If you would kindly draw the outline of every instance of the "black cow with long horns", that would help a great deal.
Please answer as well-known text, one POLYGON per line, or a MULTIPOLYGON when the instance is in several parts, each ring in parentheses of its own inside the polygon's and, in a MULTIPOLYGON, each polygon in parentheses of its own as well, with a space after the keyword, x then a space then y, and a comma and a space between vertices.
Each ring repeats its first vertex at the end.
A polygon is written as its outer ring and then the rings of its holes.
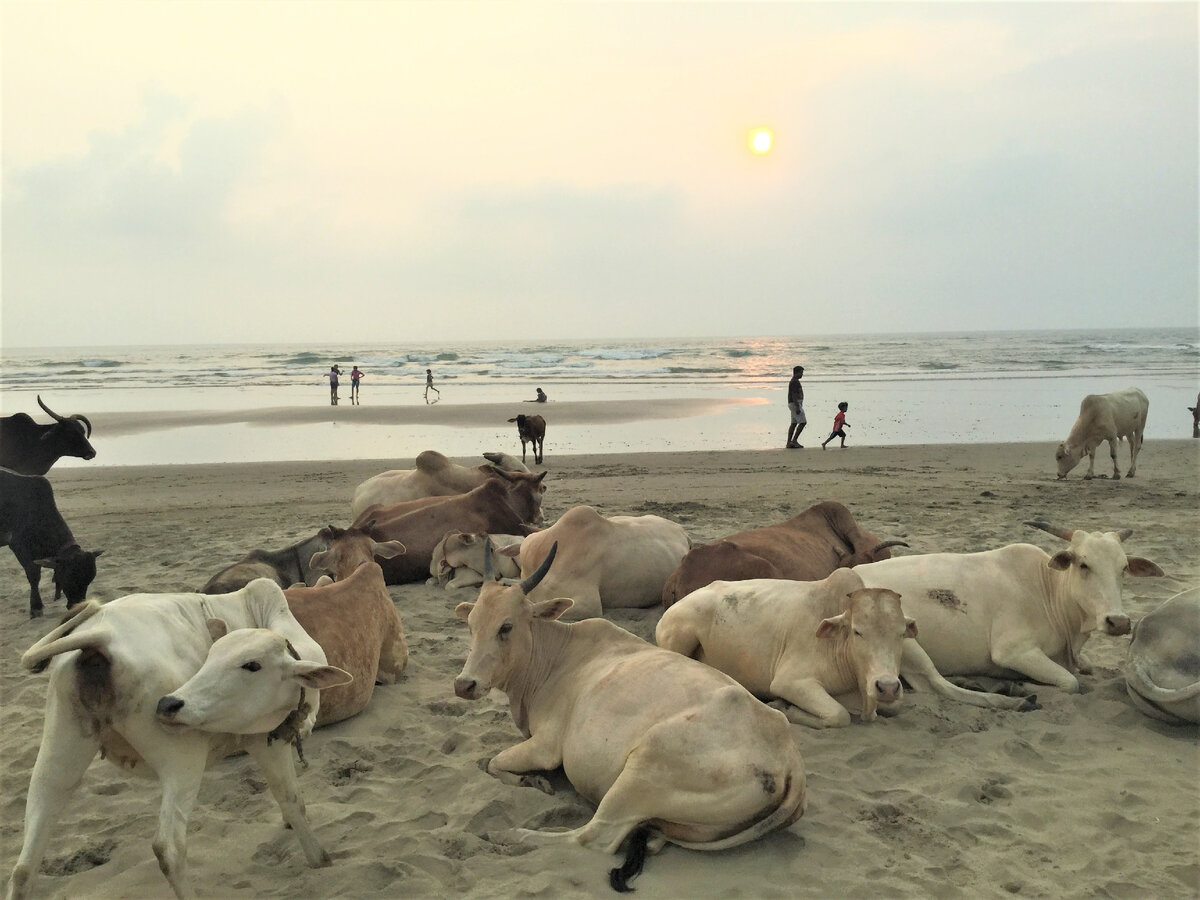
POLYGON ((37 401, 40 407, 56 421, 52 424, 46 425, 37 424, 28 414, 20 413, 0 418, 0 466, 23 475, 38 476, 45 475, 62 456, 71 456, 89 460, 97 455, 89 440, 92 428, 91 424, 85 416, 78 414, 65 417, 56 413, 43 403, 39 394, 37 401))

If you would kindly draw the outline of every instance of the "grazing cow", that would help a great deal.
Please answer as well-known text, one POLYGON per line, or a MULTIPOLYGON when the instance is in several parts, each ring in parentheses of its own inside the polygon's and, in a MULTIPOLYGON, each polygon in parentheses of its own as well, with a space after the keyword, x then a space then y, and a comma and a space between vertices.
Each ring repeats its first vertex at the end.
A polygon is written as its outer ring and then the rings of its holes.
POLYGON ((716 580, 733 581, 761 578, 813 581, 823 579, 836 569, 890 558, 890 546, 909 546, 901 541, 882 541, 859 526, 845 506, 833 501, 822 501, 784 522, 735 534, 692 549, 668 579, 662 591, 662 606, 668 607, 691 592, 716 580))
POLYGON ((58 459, 64 456, 71 456, 89 460, 97 455, 89 440, 92 428, 87 418, 79 414, 64 418, 50 409, 41 401, 40 394, 37 398, 38 405, 56 421, 50 425, 38 425, 28 414, 20 413, 0 418, 0 466, 25 475, 44 476, 58 459))
POLYGON ((96 573, 95 559, 104 551, 84 551, 79 546, 57 508, 50 482, 43 477, 17 474, 6 469, 0 469, 0 546, 9 546, 24 571, 30 586, 30 618, 43 615, 43 604, 39 589, 41 568, 52 568, 56 600, 65 593, 68 608, 83 601, 96 573))
POLYGON ((715 582, 686 596, 664 613, 656 628, 656 641, 660 646, 697 659, 730 675, 757 697, 786 700, 785 713, 792 722, 817 727, 841 727, 851 723, 846 701, 834 698, 856 693, 863 722, 874 721, 878 704, 888 709, 903 697, 900 673, 916 687, 927 686, 940 693, 977 705, 1005 708, 1033 708, 1032 701, 971 691, 950 684, 934 670, 904 671, 901 666, 902 647, 917 635, 917 623, 903 614, 899 594, 883 588, 865 589, 854 570, 838 569, 823 581, 807 582, 773 579, 715 582))
POLYGON ((257 578, 267 578, 284 588, 297 584, 313 585, 320 574, 311 568, 310 561, 314 554, 326 549, 328 542, 322 531, 296 543, 277 551, 252 550, 241 560, 227 567, 211 577, 201 589, 200 593, 209 594, 227 593, 238 590, 257 578))
POLYGON ((1197 405, 1194 407, 1188 407, 1188 411, 1192 413, 1193 423, 1193 431, 1192 438, 1200 438, 1200 393, 1198 393, 1197 400, 1197 405))
POLYGON ((854 567, 866 587, 886 587, 902 594, 905 613, 920 622, 919 638, 905 646, 903 666, 914 665, 925 655, 942 675, 982 675, 1026 678, 1073 693, 1079 689, 1076 673, 1089 671, 1079 660, 1080 650, 1094 630, 1117 636, 1130 632, 1130 622, 1121 605, 1121 575, 1162 576, 1164 572, 1150 560, 1126 555, 1121 542, 1133 532, 1090 532, 1057 528, 1042 522, 1026 522, 1068 542, 1070 546, 1052 556, 1032 544, 1014 544, 984 552, 961 554, 944 553, 909 556, 854 567))
POLYGON ((297 586, 283 591, 292 613, 307 633, 323 648, 329 664, 348 672, 354 679, 348 684, 332 688, 322 694, 317 727, 347 719, 361 712, 370 700, 376 683, 393 684, 404 670, 408 656, 402 621, 386 588, 382 571, 372 557, 401 555, 405 548, 397 542, 378 543, 362 530, 329 527, 321 530, 330 548, 313 556, 310 568, 332 573, 337 580, 327 585, 311 587, 297 586))
POLYGON ((325 665, 325 654, 292 617, 280 587, 265 578, 229 595, 135 594, 101 605, 89 600, 23 655, 22 666, 35 672, 50 667, 44 732, 28 791, 23 846, 9 883, 9 897, 18 900, 27 897, 57 818, 97 754, 134 774, 158 778, 164 790, 153 848, 163 872, 178 898, 186 897, 186 826, 206 766, 244 748, 259 765, 287 823, 297 836, 310 865, 322 866, 330 863, 306 819, 288 741, 310 731, 320 707, 319 689, 344 682, 346 675, 325 665), (234 660, 240 681, 221 697, 220 707, 238 728, 262 712, 264 698, 281 699, 272 718, 252 723, 255 733, 200 731, 170 723, 170 704, 163 708, 162 698, 186 683, 206 662, 215 633, 242 628, 268 628, 281 637, 273 645, 234 660), (264 734, 286 723, 284 733, 264 734), (305 703, 302 687, 314 690, 305 703))
POLYGON ((656 515, 603 517, 591 506, 577 506, 568 510, 549 528, 526 538, 518 548, 509 548, 504 554, 518 553, 522 576, 527 577, 541 565, 551 546, 558 546, 557 564, 529 599, 534 602, 564 595, 575 601, 566 618, 579 619, 602 615, 605 608, 643 608, 656 605, 660 600, 665 582, 688 552, 691 543, 683 526, 656 515))
POLYGON ((546 473, 531 478, 508 482, 493 478, 468 493, 444 498, 425 506, 409 510, 406 503, 376 511, 373 524, 356 522, 356 526, 364 527, 376 541, 396 540, 403 543, 407 551, 404 555, 389 559, 378 558, 388 584, 400 584, 427 580, 434 548, 449 531, 496 533, 526 535, 536 530, 530 523, 540 517, 540 485, 546 473))
POLYGON ((1131 459, 1127 477, 1133 477, 1136 472, 1136 461, 1143 442, 1143 435, 1148 413, 1148 400, 1143 392, 1135 388, 1128 388, 1123 390, 1101 395, 1087 395, 1081 403, 1080 413, 1066 440, 1060 443, 1056 449, 1057 479, 1064 479, 1086 453, 1089 458, 1089 467, 1084 479, 1093 479, 1096 450, 1101 442, 1107 441, 1113 466, 1113 479, 1120 479, 1116 448, 1120 439, 1129 439, 1131 459))
POLYGON ((482 454, 490 462, 474 467, 461 466, 437 451, 425 450, 415 458, 415 469, 386 471, 363 482, 355 490, 352 502, 352 518, 357 518, 370 506, 389 506, 402 502, 427 497, 446 496, 468 492, 489 478, 495 477, 498 471, 529 473, 528 467, 509 454, 492 452, 482 454))
POLYGON ((803 764, 784 715, 763 705, 726 674, 652 645, 602 618, 567 624, 555 620, 572 605, 568 597, 533 603, 527 597, 551 567, 553 549, 537 572, 515 586, 484 583, 476 603, 460 603, 454 612, 470 626, 470 649, 454 690, 459 697, 478 700, 495 687, 507 693, 514 721, 525 739, 490 759, 486 771, 508 783, 522 783, 521 774, 562 767, 573 788, 598 808, 585 826, 564 833, 525 832, 525 840, 540 843, 575 842, 613 854, 629 838, 627 865, 610 873, 613 886, 622 891, 650 840, 653 850, 669 842, 692 849, 713 850, 736 846, 791 824, 803 814, 805 805, 803 764))
POLYGON ((453 531, 447 533, 432 551, 429 583, 454 589, 479 586, 485 579, 486 560, 490 557, 494 569, 487 576, 495 579, 520 579, 520 567, 516 559, 496 551, 520 545, 525 536, 517 535, 464 533, 453 531))
POLYGON ((1131 700, 1146 715, 1174 724, 1200 724, 1200 588, 1191 588, 1172 597, 1139 621, 1133 628, 1126 669, 1126 687, 1131 700))
POLYGON ((542 464, 544 453, 545 419, 539 415, 528 416, 522 414, 507 420, 510 424, 514 422, 518 425, 518 432, 522 447, 522 460, 524 464, 526 457, 526 443, 530 444, 533 451, 535 464, 542 464))

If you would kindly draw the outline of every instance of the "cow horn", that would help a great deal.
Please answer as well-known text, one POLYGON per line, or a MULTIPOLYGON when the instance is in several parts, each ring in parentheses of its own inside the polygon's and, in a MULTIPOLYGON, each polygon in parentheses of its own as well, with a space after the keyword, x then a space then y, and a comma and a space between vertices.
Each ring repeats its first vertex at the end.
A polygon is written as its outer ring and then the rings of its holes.
POLYGON ((888 540, 880 543, 871 549, 871 556, 873 557, 882 551, 896 546, 908 548, 910 545, 903 541, 899 540, 888 540))
POLYGON ((492 580, 493 572, 493 562, 492 545, 490 539, 485 538, 484 551, 484 566, 483 577, 485 582, 492 580))
POLYGON ((47 406, 44 403, 38 394, 37 397, 37 401, 40 407, 48 414, 57 421, 62 422, 67 420, 63 417, 56 413, 47 406))
POLYGON ((540 583, 548 571, 556 555, 557 547, 557 542, 554 542, 547 556, 535 572, 520 583, 520 587, 523 593, 528 594, 540 583))
POLYGON ((81 414, 74 414, 69 418, 80 421, 86 426, 86 437, 90 438, 92 427, 89 420, 81 414))
POLYGON ((1130 537, 1131 537, 1134 532, 1133 529, 1127 528, 1121 530, 1117 532, 1119 540, 1123 542, 1130 537))
POLYGON ((1060 528, 1043 521, 1026 521, 1023 524, 1042 530, 1065 541, 1069 542, 1073 539, 1074 530, 1060 528))

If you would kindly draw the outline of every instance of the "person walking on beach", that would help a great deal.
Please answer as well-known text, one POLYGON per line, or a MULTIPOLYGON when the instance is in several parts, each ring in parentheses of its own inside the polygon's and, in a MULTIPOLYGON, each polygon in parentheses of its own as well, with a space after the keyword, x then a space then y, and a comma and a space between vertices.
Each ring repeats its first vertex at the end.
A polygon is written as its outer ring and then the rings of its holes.
POLYGON ((364 374, 355 364, 351 372, 351 397, 352 405, 359 405, 359 391, 360 381, 364 374))
POLYGON ((338 405, 338 394, 339 378, 341 371, 335 363, 326 375, 330 379, 331 397, 331 405, 338 405))
POLYGON ((428 405, 430 403, 429 396, 430 390, 434 391, 438 396, 437 400, 440 400, 440 391, 433 385, 433 377, 431 369, 427 369, 426 372, 425 400, 428 405))
POLYGON ((791 417, 786 445, 786 449, 799 449, 803 446, 798 442, 799 436, 807 423, 807 421, 803 408, 804 395, 801 380, 804 370, 803 366, 794 366, 793 374, 788 386, 787 402, 791 417))
POLYGON ((841 441, 840 448, 845 449, 846 434, 843 429, 851 426, 845 420, 845 414, 848 409, 848 403, 844 401, 838 404, 838 412, 835 417, 832 431, 828 438, 821 445, 822 449, 825 449, 827 444, 835 437, 840 437, 841 441))

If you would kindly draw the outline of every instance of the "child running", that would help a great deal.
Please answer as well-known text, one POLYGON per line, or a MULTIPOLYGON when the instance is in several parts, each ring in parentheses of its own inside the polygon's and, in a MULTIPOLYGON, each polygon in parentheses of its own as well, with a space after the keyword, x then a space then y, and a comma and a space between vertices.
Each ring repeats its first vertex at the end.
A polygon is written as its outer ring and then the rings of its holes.
POLYGON ((848 409, 848 403, 844 401, 838 404, 838 412, 835 417, 832 431, 828 438, 821 444, 822 450, 835 437, 840 437, 841 441, 840 446, 843 450, 846 446, 846 435, 843 429, 851 426, 847 423, 845 414, 848 409))

